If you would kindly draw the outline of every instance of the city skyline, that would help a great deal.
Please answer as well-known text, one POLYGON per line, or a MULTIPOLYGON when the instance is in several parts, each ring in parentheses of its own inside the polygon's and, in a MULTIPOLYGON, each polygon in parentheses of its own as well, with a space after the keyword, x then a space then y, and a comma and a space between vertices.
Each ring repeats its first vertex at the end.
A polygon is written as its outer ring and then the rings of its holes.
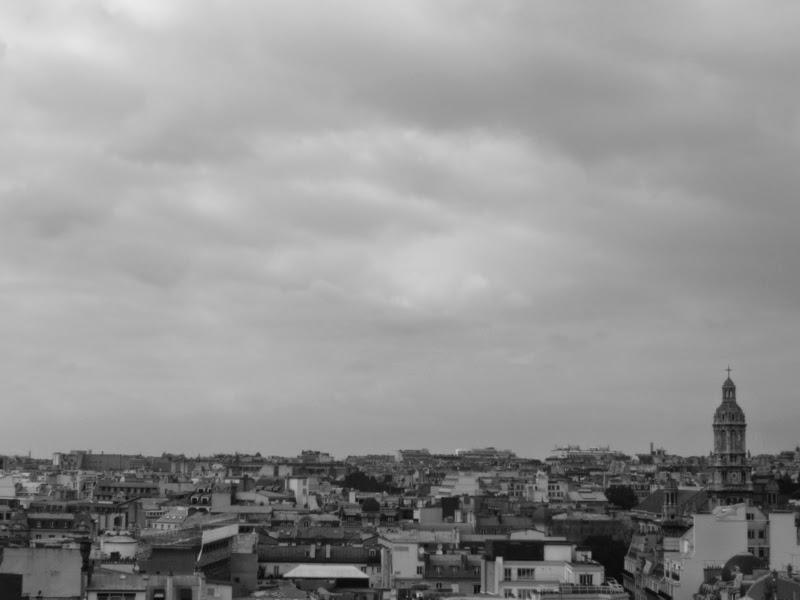
POLYGON ((522 456, 543 457, 559 442, 609 446, 632 452, 654 445, 685 456, 710 453, 712 420, 729 364, 747 420, 747 448, 757 454, 795 448, 800 412, 794 378, 800 359, 798 204, 800 125, 798 78, 800 7, 784 2, 767 11, 742 1, 682 5, 447 2, 225 3, 96 0, 83 2, 25 2, 0 5, 0 128, 0 392, 5 410, 0 435, 7 450, 45 454, 79 448, 128 453, 327 450, 337 456, 420 447, 436 450, 486 446, 512 449, 522 456))
MULTIPOLYGON (((573 440, 555 445, 546 455, 540 456, 518 454, 514 448, 476 445, 450 449, 437 447, 432 445, 418 446, 419 449, 427 450, 433 455, 455 455, 460 452, 477 449, 485 450, 494 449, 504 452, 509 450, 522 460, 533 459, 544 460, 551 456, 555 456, 559 450, 573 449, 587 451, 597 450, 622 453, 632 457, 649 453, 647 448, 632 450, 605 443, 583 443, 573 440)), ((392 455, 408 448, 368 450, 353 451, 340 456, 325 449, 302 447, 292 452, 284 453, 261 449, 251 450, 240 448, 221 450, 215 453, 197 453, 197 457, 207 458, 214 455, 227 455, 240 454, 244 456, 256 454, 265 457, 289 457, 308 452, 326 453, 338 460, 343 460, 349 456, 388 454, 392 455)), ((686 454, 658 445, 651 440, 649 450, 650 454, 663 451, 668 455, 683 457, 708 457, 714 453, 714 448, 705 454, 686 454)), ((103 449, 96 451, 92 448, 70 448, 70 452, 86 452, 90 454, 116 454, 112 448, 107 452, 103 449)), ((725 389, 731 382, 731 368, 729 365, 725 370, 728 376, 722 387, 722 401, 726 399, 725 389)), ((784 451, 793 451, 788 447, 753 454, 755 455, 776 455, 784 451)), ((185 455, 187 459, 192 458, 195 454, 177 450, 161 453, 172 455, 185 455)), ((131 452, 120 454, 143 455, 152 455, 145 452, 131 452)), ((54 455, 66 452, 65 448, 51 453, 54 455)), ((24 452, 14 453, 5 453, 9 455, 24 455, 24 452)), ((746 448, 748 437, 745 431, 744 435, 746 448)), ((761 440, 761 436, 755 435, 756 440, 761 440)), ((29 450, 27 455, 32 456, 33 451, 29 450)), ((750 455, 751 451, 746 449, 746 455, 750 455)), ((32 458, 42 459, 38 455, 32 458)), ((735 391, 733 397, 736 403, 735 391)))

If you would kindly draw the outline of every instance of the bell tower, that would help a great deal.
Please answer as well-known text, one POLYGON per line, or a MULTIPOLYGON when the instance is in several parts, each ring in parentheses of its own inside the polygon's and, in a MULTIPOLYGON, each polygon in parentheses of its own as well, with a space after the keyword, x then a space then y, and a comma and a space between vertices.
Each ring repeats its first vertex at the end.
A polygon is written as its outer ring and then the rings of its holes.
POLYGON ((751 503, 753 490, 751 479, 751 469, 747 461, 746 444, 746 422, 744 413, 736 399, 736 387, 730 376, 731 367, 727 367, 728 375, 722 387, 722 402, 715 411, 713 423, 714 448, 709 463, 709 472, 710 478, 708 490, 712 506, 742 503, 751 503))

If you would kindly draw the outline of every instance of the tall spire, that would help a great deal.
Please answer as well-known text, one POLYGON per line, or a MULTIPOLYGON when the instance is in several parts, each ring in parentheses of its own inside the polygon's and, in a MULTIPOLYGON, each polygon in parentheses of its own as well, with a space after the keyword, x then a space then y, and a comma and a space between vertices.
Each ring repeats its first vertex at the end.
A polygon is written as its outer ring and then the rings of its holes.
POLYGON ((714 505, 749 502, 752 496, 752 487, 746 449, 746 422, 744 413, 736 401, 736 387, 730 376, 732 370, 729 364, 725 370, 728 376, 722 386, 722 401, 715 412, 713 421, 714 449, 709 472, 710 479, 709 484, 714 505))

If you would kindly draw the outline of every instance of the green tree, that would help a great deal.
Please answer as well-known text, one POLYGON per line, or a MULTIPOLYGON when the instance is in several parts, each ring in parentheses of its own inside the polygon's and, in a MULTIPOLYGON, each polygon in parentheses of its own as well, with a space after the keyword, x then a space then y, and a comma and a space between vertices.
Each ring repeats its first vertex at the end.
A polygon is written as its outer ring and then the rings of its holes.
POLYGON ((624 566, 624 558, 628 550, 628 544, 621 540, 616 540, 607 535, 595 535, 584 538, 583 545, 591 549, 592 553, 592 559, 603 565, 606 577, 615 578, 618 582, 622 582, 622 573, 624 566))
POLYGON ((375 492, 398 493, 400 490, 391 485, 384 480, 384 482, 379 482, 373 477, 367 475, 360 471, 355 471, 348 474, 340 484, 344 487, 354 489, 361 492, 375 492))
POLYGON ((610 503, 623 510, 629 510, 636 506, 639 502, 634 490, 629 486, 613 486, 606 489, 605 494, 610 503))
POLYGON ((791 495, 800 490, 800 486, 794 482, 789 474, 787 472, 777 479, 779 490, 780 495, 791 495))

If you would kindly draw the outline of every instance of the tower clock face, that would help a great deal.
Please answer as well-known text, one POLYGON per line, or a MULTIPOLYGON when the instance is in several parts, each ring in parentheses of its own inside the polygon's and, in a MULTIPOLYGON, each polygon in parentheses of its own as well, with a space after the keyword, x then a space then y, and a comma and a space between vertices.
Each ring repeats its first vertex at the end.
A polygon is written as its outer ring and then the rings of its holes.
POLYGON ((740 482, 740 473, 735 471, 730 473, 729 477, 731 482, 736 483, 740 482))

